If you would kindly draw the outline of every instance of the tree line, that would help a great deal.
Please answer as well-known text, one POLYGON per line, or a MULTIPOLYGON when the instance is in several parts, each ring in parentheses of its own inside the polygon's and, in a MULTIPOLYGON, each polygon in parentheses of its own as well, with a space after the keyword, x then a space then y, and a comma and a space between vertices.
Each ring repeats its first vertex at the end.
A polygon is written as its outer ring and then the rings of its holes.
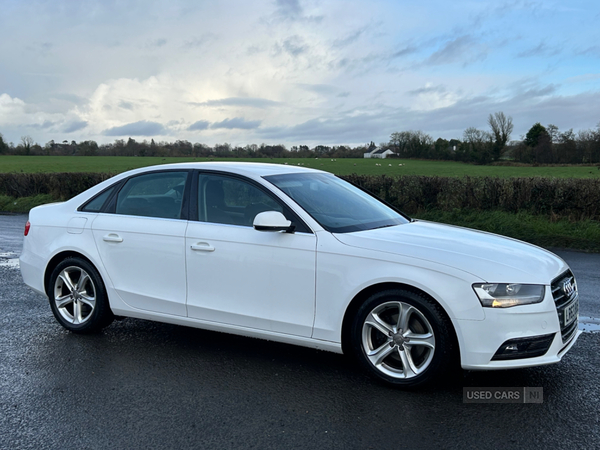
POLYGON ((293 146, 289 149, 283 144, 270 145, 266 144, 252 144, 244 146, 235 146, 228 143, 217 144, 212 147, 202 143, 192 143, 186 140, 178 140, 171 142, 149 140, 137 141, 132 138, 126 140, 118 139, 111 143, 99 144, 92 140, 78 142, 74 141, 65 141, 58 143, 52 140, 42 146, 34 142, 30 136, 22 136, 20 144, 5 143, 0 133, 0 154, 17 155, 82 156, 126 156, 185 157, 287 158, 292 157, 299 158, 322 157, 349 158, 362 158, 370 145, 353 147, 343 145, 335 146, 318 145, 312 148, 305 145, 293 146))
POLYGON ((576 133, 572 129, 562 132, 556 126, 551 124, 545 127, 539 123, 534 124, 521 140, 510 141, 514 126, 511 117, 506 117, 502 111, 488 116, 489 130, 483 130, 472 127, 465 129, 461 140, 457 139, 448 140, 440 138, 435 140, 429 135, 421 131, 406 131, 392 133, 389 143, 382 144, 402 157, 409 158, 451 160, 480 164, 488 164, 502 159, 531 164, 593 164, 600 163, 600 122, 596 129, 581 130, 576 133))
MULTIPOLYGON (((392 151, 395 157, 460 161, 479 164, 488 164, 502 159, 531 164, 600 164, 600 122, 596 129, 581 130, 575 133, 572 129, 562 132, 556 126, 551 124, 545 127, 539 123, 534 124, 521 140, 510 141, 514 126, 512 119, 501 112, 489 115, 487 122, 489 129, 485 130, 470 127, 464 130, 461 139, 436 139, 422 131, 402 131, 392 133, 389 141, 380 144, 379 148, 392 151)), ((192 143, 186 140, 169 142, 150 140, 137 141, 133 138, 116 140, 112 143, 98 144, 92 140, 78 142, 74 141, 56 142, 52 140, 42 146, 38 144, 29 136, 23 136, 18 144, 6 143, 0 132, 0 154, 24 155, 85 156, 139 156, 180 157, 301 158, 328 157, 337 158, 362 158, 365 153, 378 147, 373 143, 353 147, 342 145, 334 146, 318 145, 312 148, 306 145, 293 146, 288 149, 285 145, 250 144, 242 147, 224 143, 211 147, 202 143, 192 143)))

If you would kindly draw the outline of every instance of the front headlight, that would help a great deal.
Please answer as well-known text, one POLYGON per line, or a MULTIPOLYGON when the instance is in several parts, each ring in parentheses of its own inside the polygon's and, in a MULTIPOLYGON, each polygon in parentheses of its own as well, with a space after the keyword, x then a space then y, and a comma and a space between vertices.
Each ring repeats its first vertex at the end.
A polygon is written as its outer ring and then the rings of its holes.
POLYGON ((514 284, 484 283, 473 284, 473 288, 483 307, 504 308, 522 305, 539 303, 543 300, 545 289, 543 285, 514 284))

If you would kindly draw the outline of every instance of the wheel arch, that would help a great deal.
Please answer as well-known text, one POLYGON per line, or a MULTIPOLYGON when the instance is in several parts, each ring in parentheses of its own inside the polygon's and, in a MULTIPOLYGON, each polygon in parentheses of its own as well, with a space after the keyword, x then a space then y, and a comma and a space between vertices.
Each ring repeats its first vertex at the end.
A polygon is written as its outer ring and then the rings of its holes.
POLYGON ((360 291, 352 300, 346 309, 343 319, 341 336, 342 350, 344 354, 350 354, 349 348, 351 340, 351 335, 352 322, 362 303, 372 295, 379 292, 392 289, 402 289, 426 296, 428 298, 438 306, 444 315, 450 327, 457 355, 460 361, 460 346, 456 330, 454 324, 445 308, 434 298, 428 293, 414 286, 407 284, 395 282, 386 282, 369 286, 360 291))
MULTIPOLYGON (((94 263, 87 257, 81 253, 76 251, 63 251, 58 253, 52 257, 46 266, 44 277, 44 289, 47 296, 51 295, 48 291, 48 286, 52 273, 59 263, 67 258, 72 257, 77 257, 82 259, 89 263, 93 267, 100 273, 98 269, 94 263)), ((101 279, 103 277, 100 275, 101 279)))

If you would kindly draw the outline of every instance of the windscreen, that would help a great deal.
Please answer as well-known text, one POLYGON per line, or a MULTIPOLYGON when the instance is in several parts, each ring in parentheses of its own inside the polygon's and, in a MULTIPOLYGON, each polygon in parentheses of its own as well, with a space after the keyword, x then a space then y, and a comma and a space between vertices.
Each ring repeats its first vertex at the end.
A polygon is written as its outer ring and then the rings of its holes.
POLYGON ((388 206, 356 187, 330 174, 322 173, 301 173, 266 176, 265 179, 270 182, 290 197, 318 222, 324 229, 336 233, 342 233, 367 230, 404 224, 409 222, 409 220, 388 206))

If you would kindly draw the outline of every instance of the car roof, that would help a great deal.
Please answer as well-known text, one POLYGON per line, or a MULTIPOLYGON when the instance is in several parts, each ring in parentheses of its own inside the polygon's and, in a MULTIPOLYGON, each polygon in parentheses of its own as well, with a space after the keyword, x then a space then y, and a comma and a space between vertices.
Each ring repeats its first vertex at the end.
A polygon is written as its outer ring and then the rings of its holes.
POLYGON ((254 162, 246 162, 213 161, 209 162, 192 162, 165 164, 145 167, 128 172, 126 174, 142 173, 148 171, 158 170, 189 169, 221 171, 254 177, 259 177, 273 175, 292 173, 305 173, 324 172, 317 169, 295 166, 290 164, 254 162))

